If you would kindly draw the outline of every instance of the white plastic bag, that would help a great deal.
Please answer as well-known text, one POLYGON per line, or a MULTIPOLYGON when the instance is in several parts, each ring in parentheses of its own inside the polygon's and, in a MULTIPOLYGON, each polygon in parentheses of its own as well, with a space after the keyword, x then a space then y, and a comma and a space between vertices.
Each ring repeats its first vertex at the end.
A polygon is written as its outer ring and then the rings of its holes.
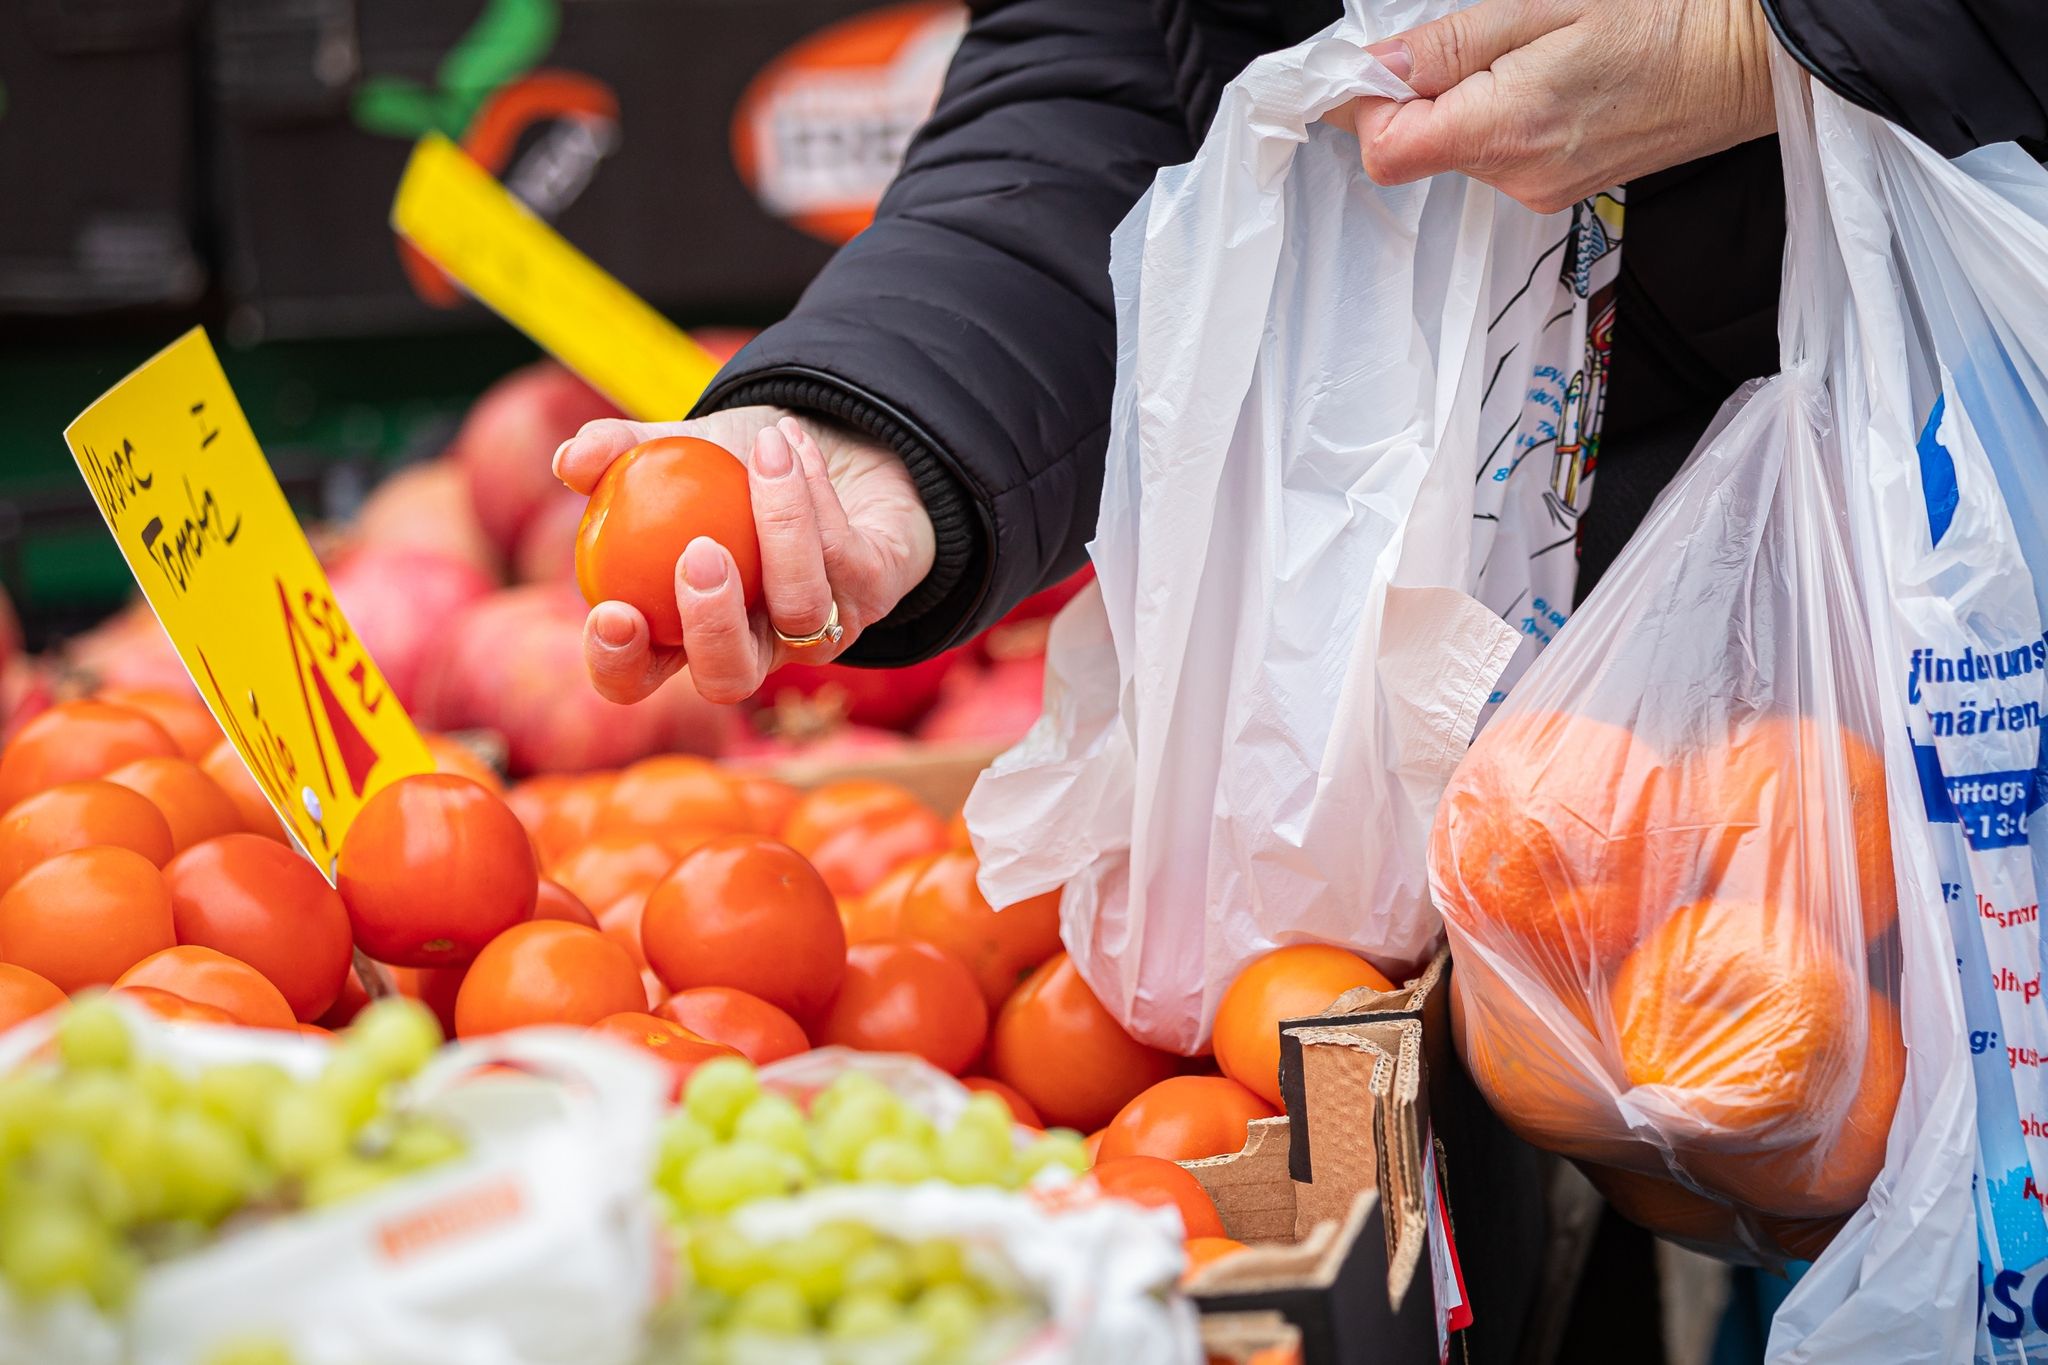
MULTIPOLYGON (((439 1054, 410 1086, 418 1106, 451 1122, 471 1143, 464 1158, 329 1208, 231 1227, 212 1246, 151 1268, 118 1321, 63 1306, 58 1314, 13 1314, 0 1291, 0 1363, 25 1365, 202 1365, 220 1344, 250 1336, 285 1342, 299 1365, 624 1365, 638 1356, 644 1321, 661 1285, 660 1237, 648 1192, 656 1127, 665 1108, 665 1074, 623 1047, 567 1030, 537 1029, 455 1045, 439 1054), (503 1064, 529 1073, 476 1080, 481 1070, 503 1064)), ((317 1069, 329 1049, 309 1039, 260 1031, 166 1024, 130 1010, 139 1050, 182 1067, 264 1059, 303 1075, 317 1069)), ((5 1035, 0 1071, 28 1056, 53 1025, 33 1022, 5 1035)))
POLYGON ((2048 1153, 2040 892, 2048 882, 2048 636, 2048 174, 2011 146, 1985 148, 1951 163, 1896 128, 1816 87, 1781 62, 1779 100, 1791 215, 1787 279, 1788 346, 1826 363, 1850 490, 1849 517, 1879 668, 1906 969, 1907 1078, 1884 1169, 1867 1203, 1780 1308, 1768 1347, 1773 1362, 1991 1362, 2048 1357, 2048 1231, 2038 1173, 2048 1153))
POLYGON ((1457 8, 1446 0, 1353 1, 1344 20, 1305 44, 1254 61, 1226 92, 1208 138, 1191 164, 1166 170, 1117 231, 1111 256, 1119 319, 1118 376, 1095 558, 1098 585, 1071 603, 1052 630, 1044 719, 982 782, 967 804, 990 900, 999 906, 1064 884, 1063 937, 1088 984, 1133 1033, 1157 1045, 1191 1051, 1205 1038, 1218 994, 1246 961, 1283 942, 1326 941, 1358 949, 1398 976, 1431 952, 1441 927, 1428 900, 1422 850, 1438 792, 1518 650, 1532 652, 1567 616, 1576 564, 1571 546, 1597 433, 1620 205, 1610 194, 1569 214, 1539 215, 1460 175, 1384 190, 1362 173, 1355 137, 1317 119, 1353 97, 1411 95, 1362 46, 1457 8))

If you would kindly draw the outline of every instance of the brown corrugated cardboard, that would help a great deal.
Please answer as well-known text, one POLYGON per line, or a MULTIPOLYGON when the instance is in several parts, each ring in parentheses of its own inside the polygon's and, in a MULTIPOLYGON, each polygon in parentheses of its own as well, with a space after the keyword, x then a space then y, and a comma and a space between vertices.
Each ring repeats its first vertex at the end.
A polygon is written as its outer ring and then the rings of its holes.
POLYGON ((1201 1322, 1202 1345, 1210 1362, 1226 1362, 1230 1365, 1279 1365, 1300 1360, 1301 1332, 1275 1311, 1205 1315, 1201 1322))
MULTIPOLYGON (((877 778, 904 786, 935 811, 949 815, 961 808, 976 779, 1007 746, 974 743, 958 744, 906 744, 899 753, 881 753, 854 760, 819 761, 800 759, 755 769, 805 789, 850 777, 877 778)), ((735 771, 750 771, 749 764, 731 763, 735 771)))

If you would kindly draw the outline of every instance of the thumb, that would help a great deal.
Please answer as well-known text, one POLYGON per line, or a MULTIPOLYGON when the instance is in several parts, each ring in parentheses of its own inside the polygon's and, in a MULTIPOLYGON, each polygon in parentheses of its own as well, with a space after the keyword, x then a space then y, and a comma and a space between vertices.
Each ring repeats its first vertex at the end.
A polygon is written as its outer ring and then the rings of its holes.
POLYGON ((1428 99, 1442 94, 1470 76, 1489 68, 1496 60, 1559 25, 1556 19, 1542 12, 1548 7, 1523 0, 1483 0, 1476 4, 1365 48, 1395 76, 1407 83, 1418 95, 1428 99))

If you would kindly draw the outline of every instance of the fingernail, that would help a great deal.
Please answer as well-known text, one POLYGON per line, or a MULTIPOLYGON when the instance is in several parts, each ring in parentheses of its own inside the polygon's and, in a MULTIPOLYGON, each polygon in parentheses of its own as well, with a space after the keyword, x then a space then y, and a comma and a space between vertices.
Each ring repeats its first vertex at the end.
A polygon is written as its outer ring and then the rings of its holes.
POLYGON ((599 642, 610 648, 623 648, 631 642, 634 632, 632 622, 624 612, 615 610, 599 610, 595 615, 594 630, 599 642))
POLYGON ((1395 78, 1406 81, 1412 73, 1413 61, 1411 49, 1404 40, 1394 39, 1370 45, 1364 49, 1366 53, 1375 57, 1395 78))
POLYGON ((779 420, 777 424, 777 429, 782 432, 793 448, 802 442, 805 438, 805 433, 799 422, 794 417, 786 417, 779 420))
POLYGON ((781 478, 787 476, 794 467, 792 446, 786 439, 768 440, 764 431, 763 438, 757 442, 755 464, 762 474, 770 478, 781 478))
POLYGON ((713 592, 724 584, 726 576, 725 559, 716 543, 707 538, 700 537, 688 543, 683 558, 683 574, 688 587, 699 593, 713 592))
POLYGON ((565 452, 573 442, 573 437, 559 444, 551 460, 551 469, 555 477, 559 480, 561 476, 561 465, 565 452))

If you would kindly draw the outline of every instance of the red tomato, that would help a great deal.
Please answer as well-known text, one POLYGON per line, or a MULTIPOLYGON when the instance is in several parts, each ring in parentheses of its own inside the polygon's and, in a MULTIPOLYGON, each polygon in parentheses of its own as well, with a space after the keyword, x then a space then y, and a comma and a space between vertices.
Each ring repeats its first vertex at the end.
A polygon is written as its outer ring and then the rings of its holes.
POLYGON ((1012 1087, 991 1078, 982 1076, 965 1076, 960 1079, 963 1085, 974 1091, 993 1094, 1003 1100, 1017 1123, 1034 1128, 1043 1128, 1043 1121, 1036 1111, 1025 1098, 1012 1087))
POLYGON ((645 996, 638 970, 625 950, 595 930, 557 921, 537 921, 513 926, 491 941, 470 965, 459 989, 455 1008, 456 1036, 467 1038, 525 1026, 545 1024, 590 1025, 611 1014, 644 1010, 645 996))
POLYGON ((805 793, 790 810, 781 833, 782 840, 808 857, 817 850, 828 836, 864 817, 880 813, 924 808, 916 796, 903 786, 883 780, 870 778, 849 778, 827 783, 805 793))
POLYGON ((165 818, 172 837, 174 852, 181 852, 204 840, 242 831, 243 823, 238 805, 194 761, 180 757, 151 757, 136 760, 111 772, 106 780, 134 791, 153 803, 165 818))
POLYGON ((173 858, 164 870, 179 942, 215 949, 250 965, 270 980, 289 1003, 295 1017, 304 1023, 319 1020, 333 1007, 351 973, 352 947, 350 924, 342 899, 308 860, 286 846, 258 835, 236 832, 200 843, 173 858))
POLYGON ((298 1022, 285 998, 270 981, 250 965, 208 947, 176 946, 156 952, 128 969, 115 982, 116 988, 139 986, 167 991, 196 1003, 211 1005, 230 1014, 237 1022, 252 1027, 295 1031, 298 1022))
POLYGON ((418 968, 396 967, 390 969, 394 985, 400 994, 425 1006, 433 1013, 439 1024, 444 1038, 456 1037, 456 1006, 461 986, 469 968, 464 965, 438 968, 418 968))
POLYGON ((171 1022, 200 1023, 212 1025, 238 1027, 245 1026, 240 1019, 217 1005, 192 1000, 168 990, 146 985, 130 985, 117 988, 113 993, 147 1010, 159 1019, 171 1022))
POLYGON ((1177 1058, 1134 1040, 1098 1001, 1066 954, 1061 953, 1036 970, 1006 1001, 993 1026, 988 1071, 1023 1094, 1048 1122, 1086 1132, 1107 1124, 1136 1094, 1177 1072, 1177 1058))
POLYGON ((595 836, 614 777, 607 774, 542 774, 518 784, 504 798, 531 836, 542 865, 552 865, 595 836))
POLYGON ((1094 1166, 1089 1178, 1107 1195, 1152 1207, 1173 1208, 1181 1216, 1186 1238, 1226 1236, 1217 1208, 1197 1179, 1173 1161, 1140 1155, 1106 1159, 1094 1166))
POLYGON ((97 701, 83 700, 57 704, 26 722, 0 753, 0 811, 4 811, 27 796, 63 783, 99 778, 138 757, 178 755, 178 745, 153 718, 141 711, 97 701))
POLYGON ((315 1023, 300 1023, 297 1027, 297 1031, 304 1036, 319 1038, 331 1039, 334 1035, 332 1030, 322 1025, 315 1023))
POLYGON ((559 920, 579 924, 592 928, 599 927, 597 919, 582 901, 560 884, 543 877, 539 880, 534 918, 559 920))
POLYGON ((548 876, 588 906, 604 907, 629 894, 646 894, 682 857, 674 841, 642 832, 600 834, 549 867, 548 876))
POLYGON ((912 886, 937 855, 929 855, 913 859, 895 869, 864 896, 840 900, 841 918, 846 926, 849 943, 880 941, 903 937, 903 905, 912 886))
POLYGON ((746 990, 806 1022, 817 1018, 838 990, 846 959, 845 933, 832 895, 811 865, 787 846, 758 836, 739 834, 714 839, 683 859, 648 896, 642 923, 642 942, 648 964, 672 991, 716 984, 746 990))
POLYGON ((642 940, 642 924, 649 897, 647 892, 632 892, 614 901, 597 914, 598 926, 603 933, 626 949, 639 968, 644 971, 648 970, 642 940))
POLYGON ((42 976, 25 968, 0 962, 0 1032, 66 1002, 67 998, 62 990, 42 976))
POLYGON ((176 944, 170 895, 160 871, 141 855, 119 847, 95 846, 56 855, 27 872, 0 897, 0 960, 33 970, 69 994, 92 985, 109 985, 123 972, 151 954, 176 944))
POLYGON ((729 451, 709 441, 679 436, 656 438, 629 449, 609 466, 592 494, 578 534, 575 558, 577 581, 589 605, 622 600, 646 616, 654 643, 673 647, 683 642, 676 592, 678 563, 686 547, 698 537, 708 537, 731 553, 749 609, 761 601, 761 565, 745 466, 729 451))
POLYGON ((1386 992, 1395 989, 1385 976, 1355 954, 1329 945, 1305 944, 1278 948, 1247 965, 1221 996, 1212 1031, 1214 1054, 1223 1072, 1270 1103, 1281 1104, 1279 1081, 1280 1049, 1278 1023, 1321 1013, 1339 996, 1356 987, 1369 986, 1386 992))
POLYGON ((750 830, 753 816, 736 787, 717 766, 704 758, 672 753, 640 760, 619 773, 608 791, 600 826, 606 833, 643 833, 660 837, 701 832, 734 833, 750 830))
POLYGON ((1025 975, 1059 952, 1059 892, 1046 893, 996 912, 977 887, 978 860, 972 852, 946 851, 931 861, 906 891, 900 918, 901 934, 933 943, 958 956, 972 971, 991 1010, 998 1010, 1025 975))
POLYGON ((911 1053, 957 1076, 978 1058, 987 1033, 987 1010, 970 973, 956 958, 927 943, 903 940, 853 945, 846 953, 845 975, 836 998, 814 1031, 819 1046, 841 1045, 869 1051, 911 1053))
POLYGON ((421 736, 438 772, 466 777, 502 798, 504 794, 504 785, 501 777, 487 762, 465 743, 444 734, 423 731, 421 736))
POLYGON ((149 687, 114 687, 98 689, 96 700, 142 712, 154 719, 173 740, 182 756, 196 764, 204 759, 223 738, 222 731, 204 703, 191 692, 149 687))
POLYGON ((1131 1155, 1150 1155, 1180 1162, 1236 1153, 1244 1148, 1251 1120, 1278 1116, 1276 1108, 1236 1082, 1223 1077, 1177 1076, 1156 1083, 1127 1103, 1104 1131, 1099 1154, 1105 1159, 1131 1155))
POLYGON ((971 852, 973 847, 963 809, 952 816, 947 825, 950 847, 971 852))
POLYGON ((739 1050, 702 1037, 670 1020, 639 1011, 627 1011, 606 1016, 591 1026, 591 1031, 611 1037, 652 1055, 671 1070, 678 1093, 690 1074, 704 1062, 717 1057, 740 1057, 739 1050))
POLYGON ((758 1066, 806 1051, 812 1046, 802 1027, 785 1011, 749 993, 732 988, 712 986, 675 992, 659 1005, 653 1012, 704 1038, 734 1048, 758 1066))
POLYGON ((344 977, 343 984, 334 1002, 316 1022, 330 1030, 344 1028, 369 1004, 370 998, 355 970, 351 967, 344 977))
POLYGON ((537 898, 538 866, 525 830, 502 801, 467 778, 439 773, 404 777, 381 790, 362 806, 349 830, 339 857, 337 883, 358 943, 369 956, 399 966, 448 966, 467 962, 505 929, 531 918, 537 898))
POLYGON ((222 739, 200 763, 202 769, 232 801, 240 814, 243 830, 284 843, 290 842, 286 829, 230 740, 222 739))
POLYGON ((1183 1284, 1192 1279, 1209 1264, 1248 1249, 1244 1243, 1228 1237, 1201 1236, 1187 1238, 1184 1248, 1187 1259, 1187 1266, 1182 1275, 1183 1284))
POLYGON ((170 825, 152 801, 128 787, 100 779, 59 784, 21 800, 0 816, 0 892, 13 885, 24 873, 56 854, 96 845, 125 848, 161 867, 171 856, 173 841, 170 825))
POLYGON ((748 813, 752 832, 771 837, 778 836, 790 812, 801 798, 803 792, 790 784, 773 778, 751 775, 736 775, 731 781, 748 813))
POLYGON ((809 858, 837 897, 848 898, 864 895, 904 864, 946 849, 945 823, 922 805, 873 812, 824 836, 809 858))

